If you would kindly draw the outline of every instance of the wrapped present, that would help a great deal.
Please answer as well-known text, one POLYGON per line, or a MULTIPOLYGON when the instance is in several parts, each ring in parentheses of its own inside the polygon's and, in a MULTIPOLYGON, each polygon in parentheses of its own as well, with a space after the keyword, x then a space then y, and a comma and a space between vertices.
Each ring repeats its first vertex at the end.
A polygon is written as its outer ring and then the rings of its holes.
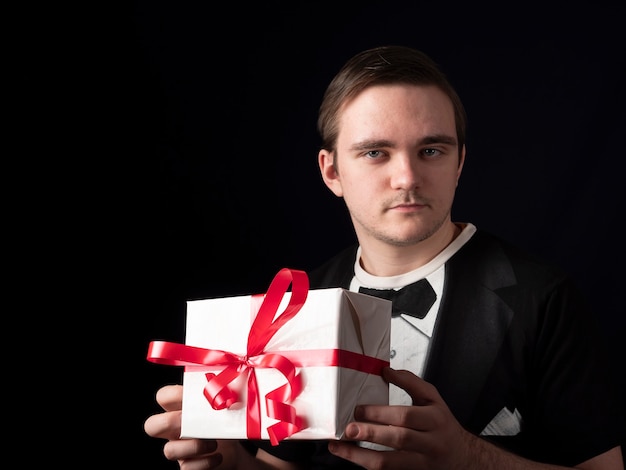
POLYGON ((155 340, 149 344, 148 360, 158 363, 184 366, 181 438, 252 439, 268 439, 275 445, 283 439, 341 439, 345 427, 352 419, 356 404, 388 404, 389 388, 381 376, 382 368, 389 365, 391 301, 336 288, 310 290, 306 272, 284 268, 277 273, 265 294, 188 301, 185 345, 155 340))

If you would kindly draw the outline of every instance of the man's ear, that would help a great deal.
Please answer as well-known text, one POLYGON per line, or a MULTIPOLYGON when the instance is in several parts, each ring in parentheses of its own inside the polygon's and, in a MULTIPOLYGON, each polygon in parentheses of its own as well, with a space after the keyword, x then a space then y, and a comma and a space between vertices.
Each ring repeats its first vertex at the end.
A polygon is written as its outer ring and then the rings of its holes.
POLYGON ((326 185, 336 196, 341 197, 343 196, 341 181, 337 169, 333 152, 322 149, 318 155, 318 163, 323 181, 326 185))

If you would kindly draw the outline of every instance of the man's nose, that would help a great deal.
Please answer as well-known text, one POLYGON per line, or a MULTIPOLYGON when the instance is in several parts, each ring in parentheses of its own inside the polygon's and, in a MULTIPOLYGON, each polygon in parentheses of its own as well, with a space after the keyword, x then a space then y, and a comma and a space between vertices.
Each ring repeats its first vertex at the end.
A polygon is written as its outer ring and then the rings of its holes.
POLYGON ((390 167, 391 177, 390 175, 391 186, 395 189, 400 189, 411 190, 418 186, 420 181, 420 173, 418 157, 402 153, 402 154, 394 155, 390 162, 390 167))

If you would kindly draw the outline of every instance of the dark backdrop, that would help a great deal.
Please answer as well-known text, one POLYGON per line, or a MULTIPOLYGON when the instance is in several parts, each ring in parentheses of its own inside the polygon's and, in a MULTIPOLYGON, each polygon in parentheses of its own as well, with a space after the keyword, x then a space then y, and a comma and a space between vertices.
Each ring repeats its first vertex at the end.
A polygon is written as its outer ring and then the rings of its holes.
POLYGON ((453 212, 454 220, 472 222, 558 264, 572 274, 588 298, 615 353, 624 356, 625 311, 622 296, 624 253, 621 228, 624 213, 625 59, 624 7, 602 2, 580 2, 559 8, 524 4, 481 9, 472 5, 437 7, 416 2, 362 2, 340 11, 337 3, 303 2, 280 7, 273 2, 217 7, 208 2, 139 1, 128 5, 122 15, 124 34, 117 37, 109 90, 113 118, 107 124, 105 141, 113 144, 101 167, 110 178, 100 196, 109 214, 102 266, 116 266, 103 297, 113 305, 103 323, 112 331, 113 344, 122 346, 124 360, 115 364, 116 390, 124 424, 122 440, 137 468, 170 468, 161 454, 162 442, 147 437, 142 430, 144 418, 158 410, 153 394, 160 385, 181 380, 179 368, 150 364, 144 359, 149 340, 184 341, 184 300, 209 296, 238 295, 262 292, 280 267, 311 269, 355 239, 343 204, 326 189, 317 173, 316 113, 324 88, 344 61, 361 49, 395 42, 421 48, 440 64, 458 90, 469 113, 468 155, 453 212))

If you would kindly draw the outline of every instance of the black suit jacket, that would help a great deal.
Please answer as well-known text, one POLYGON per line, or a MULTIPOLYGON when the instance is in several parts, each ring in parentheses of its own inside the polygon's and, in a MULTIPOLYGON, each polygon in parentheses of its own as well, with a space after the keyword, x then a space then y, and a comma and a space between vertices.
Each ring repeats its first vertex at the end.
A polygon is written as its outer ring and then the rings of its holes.
MULTIPOLYGON (((493 436, 488 438, 517 453, 538 461, 567 465, 573 465, 620 444, 623 438, 624 426, 621 398, 611 386, 613 369, 585 300, 565 273, 489 234, 480 230, 446 263, 444 289, 423 378, 435 386, 459 422, 467 429, 478 435, 502 408, 519 411, 523 419, 522 432, 514 436, 493 436)), ((357 246, 351 246, 309 274, 311 288, 349 287, 353 274, 357 246)), ((284 441, 278 448, 263 447, 269 451, 284 458, 295 458, 307 444, 297 441, 284 441)), ((320 462, 339 463, 331 458, 319 457, 325 453, 325 443, 318 443, 315 451, 320 462)))

